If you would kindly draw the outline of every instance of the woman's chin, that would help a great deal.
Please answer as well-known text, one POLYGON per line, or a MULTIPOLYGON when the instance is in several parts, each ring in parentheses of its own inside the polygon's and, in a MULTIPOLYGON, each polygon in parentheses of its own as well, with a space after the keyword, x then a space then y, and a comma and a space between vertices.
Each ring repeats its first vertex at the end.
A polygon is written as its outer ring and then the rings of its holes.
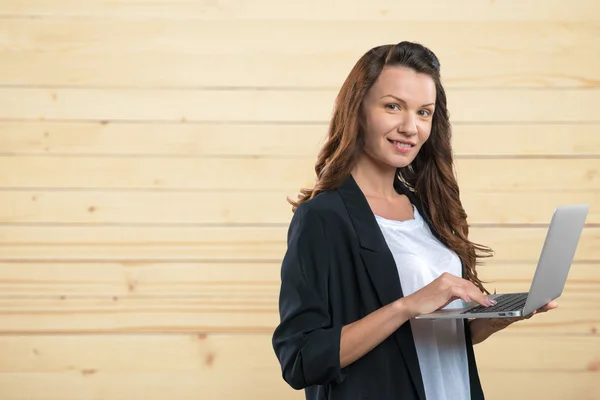
POLYGON ((386 154, 372 154, 366 153, 366 158, 371 160, 371 163, 374 163, 375 165, 379 165, 379 168, 386 169, 388 168, 393 169, 404 168, 408 166, 413 161, 413 157, 402 156, 386 154))
POLYGON ((386 162, 387 164, 396 169, 400 168, 404 168, 408 166, 409 166, 413 159, 409 159, 405 158, 399 160, 396 156, 394 159, 391 159, 386 162))

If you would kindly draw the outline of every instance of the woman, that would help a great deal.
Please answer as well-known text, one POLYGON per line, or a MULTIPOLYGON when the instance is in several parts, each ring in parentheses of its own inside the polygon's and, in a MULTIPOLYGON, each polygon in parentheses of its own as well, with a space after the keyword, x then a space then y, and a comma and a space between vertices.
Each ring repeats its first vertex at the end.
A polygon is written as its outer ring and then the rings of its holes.
MULTIPOLYGON (((416 316, 463 301, 474 301, 485 306, 493 304, 476 273, 476 258, 491 256, 491 249, 469 242, 467 222, 453 170, 450 125, 438 59, 429 49, 415 43, 403 42, 370 49, 356 64, 340 90, 329 130, 329 137, 320 153, 315 167, 317 180, 313 189, 303 190, 297 202, 292 202, 294 213, 288 233, 288 248, 282 263, 279 307, 281 320, 273 335, 273 346, 282 368, 284 378, 294 389, 305 389, 307 399, 424 399, 445 400, 484 399, 472 346, 515 321, 501 320, 414 320, 416 316)), ((551 303, 543 311, 557 305, 551 303)))

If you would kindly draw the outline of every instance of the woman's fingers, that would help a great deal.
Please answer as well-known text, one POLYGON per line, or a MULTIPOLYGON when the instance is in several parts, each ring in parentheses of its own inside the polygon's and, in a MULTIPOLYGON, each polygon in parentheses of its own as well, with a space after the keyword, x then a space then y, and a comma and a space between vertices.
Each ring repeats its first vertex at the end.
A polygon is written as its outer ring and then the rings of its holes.
MULTIPOLYGON (((482 293, 475 287, 474 286, 473 290, 478 298, 477 302, 487 307, 494 306, 497 302, 486 295, 482 293)), ((472 297, 474 296, 473 294, 472 297)))
POLYGON ((463 282, 466 287, 467 295, 472 299, 483 306, 488 307, 496 304, 496 302, 480 291, 473 283, 469 281, 463 280, 463 282))
POLYGON ((558 303, 556 301, 552 301, 550 302, 544 306, 534 311, 528 315, 520 317, 520 319, 529 319, 532 317, 536 314, 546 312, 550 310, 554 309, 558 307, 558 303))
POLYGON ((554 301, 553 301, 550 302, 536 311, 540 312, 546 312, 550 310, 554 309, 558 307, 558 303, 555 301, 554 301))
POLYGON ((473 301, 485 307, 488 307, 496 304, 496 302, 483 293, 471 282, 467 280, 448 273, 445 273, 440 276, 439 283, 444 288, 448 290, 446 297, 447 299, 459 298, 468 303, 473 301))
POLYGON ((450 287, 450 294, 449 299, 451 299, 454 297, 462 299, 463 301, 468 303, 472 301, 470 297, 466 294, 468 293, 460 286, 458 285, 454 285, 450 287))
POLYGON ((451 295, 460 298, 467 303, 473 301, 477 302, 477 303, 486 307, 493 305, 495 302, 482 293, 476 288, 466 288, 461 285, 455 285, 451 287, 451 295))

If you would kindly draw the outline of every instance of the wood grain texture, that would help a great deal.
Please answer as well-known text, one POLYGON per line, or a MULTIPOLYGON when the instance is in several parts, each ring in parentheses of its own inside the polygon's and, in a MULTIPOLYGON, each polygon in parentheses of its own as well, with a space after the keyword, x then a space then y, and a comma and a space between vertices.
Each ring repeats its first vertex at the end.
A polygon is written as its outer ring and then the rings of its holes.
MULTIPOLYGON (((246 262, 242 263, 198 262, 183 263, 179 262, 77 262, 61 261, 39 262, 12 262, 2 261, 0 265, 0 292, 5 296, 29 297, 66 296, 100 297, 129 296, 145 298, 178 297, 226 297, 230 295, 239 298, 275 298, 279 293, 281 263, 277 261, 269 262, 246 262)), ((585 265, 579 267, 580 272, 576 275, 581 276, 581 270, 595 267, 585 265)), ((583 287, 579 281, 574 278, 577 285, 583 287)))
MULTIPOLYGON (((125 50, 118 54, 106 54, 102 52, 85 54, 54 50, 0 51, 0 85, 129 88, 181 88, 185 89, 203 87, 265 87, 286 88, 339 87, 356 61, 369 47, 358 47, 340 54, 334 49, 324 54, 283 54, 267 52, 244 54, 190 54, 190 50, 162 54, 143 50, 129 52, 125 50), (244 74, 239 73, 239 63, 244 63, 244 74), (163 68, 168 61, 170 68, 163 68)), ((446 88, 540 88, 598 87, 600 83, 599 63, 584 53, 563 57, 555 51, 533 54, 529 51, 515 50, 511 57, 506 57, 503 49, 489 46, 481 49, 465 47, 460 53, 447 53, 447 49, 455 46, 436 40, 422 43, 433 49, 442 61, 444 82, 446 88)), ((536 47, 534 33, 524 32, 522 40, 532 42, 531 49, 536 47)), ((364 45, 372 46, 389 42, 384 39, 364 45)), ((424 31, 407 37, 421 37, 424 31)), ((262 33, 254 38, 264 40, 262 33)), ((480 30, 480 26, 474 26, 472 30, 480 30)))
MULTIPOLYGON (((281 261, 265 262, 169 262, 83 261, 52 260, 48 261, 0 261, 0 293, 5 297, 53 297, 66 296, 70 297, 107 298, 113 297, 148 298, 176 297, 189 298, 262 298, 273 299, 279 295, 281 261)), ((489 292, 523 292, 528 290, 536 267, 536 262, 511 264, 499 262, 489 262, 477 269, 489 292)), ((565 288, 565 293, 584 295, 599 293, 600 280, 600 262, 596 264, 573 264, 565 288)))
POLYGON ((118 21, 102 19, 94 20, 25 18, 4 20, 3 29, 7 37, 6 50, 0 54, 2 83, 9 85, 189 87, 205 86, 338 87, 354 63, 367 50, 377 44, 398 42, 400 37, 408 39, 415 38, 435 50, 442 61, 445 81, 449 87, 598 87, 600 80, 597 61, 590 59, 577 43, 592 43, 600 28, 595 23, 536 23, 471 21, 443 22, 404 22, 400 26, 394 21, 337 21, 334 28, 331 21, 285 21, 281 20, 207 21, 202 22, 158 19, 118 21), (203 40, 190 42, 189 37, 219 37, 219 41, 203 40), (238 73, 240 59, 244 61, 244 74, 238 73), (350 41, 346 40, 358 30, 364 32, 350 41), (303 41, 288 41, 287 37, 302 37, 303 41), (170 65, 168 69, 162 67, 167 59, 170 65))
POLYGON ((529 398, 560 399, 566 399, 574 395, 583 400, 594 400, 598 398, 600 387, 597 383, 597 375, 585 373, 543 372, 530 372, 526 374, 518 372, 511 372, 507 371, 499 372, 494 371, 489 373, 483 373, 481 377, 482 384, 486 389, 486 393, 490 393, 489 400, 512 398, 512 399, 529 398), (507 382, 511 382, 510 386, 507 382))
MULTIPOLYGON (((8 357, 0 359, 0 374, 81 373, 92 370, 97 373, 118 372, 124 373, 137 372, 159 373, 178 372, 214 373, 218 370, 230 369, 236 373, 255 368, 277 375, 279 366, 272 348, 270 334, 225 335, 200 333, 175 335, 156 334, 138 335, 119 334, 109 335, 66 335, 62 336, 46 335, 25 336, 5 335, 0 336, 0 352, 8 357), (131 354, 144 355, 132 358, 131 354), (249 357, 239 357, 245 353, 249 357)), ((597 375, 592 367, 597 363, 600 349, 600 336, 554 336, 524 335, 514 332, 512 327, 493 336, 489 340, 475 346, 478 365, 483 372, 493 372, 521 371, 586 373, 597 375)))
POLYGON ((230 0, 226 2, 217 2, 209 0, 185 1, 172 2, 168 0, 161 0, 149 2, 132 0, 102 0, 98 1, 66 0, 21 0, 1 2, 0 7, 0 17, 8 18, 19 17, 48 17, 52 18, 71 17, 100 18, 139 19, 165 18, 172 19, 215 20, 246 20, 250 19, 299 20, 324 20, 329 21, 348 20, 401 21, 592 21, 597 21, 597 4, 592 0, 579 0, 567 8, 562 0, 530 0, 526 2, 511 0, 484 2, 477 0, 461 0, 450 3, 437 0, 425 0, 418 3, 401 3, 391 0, 375 0, 367 4, 359 0, 346 0, 342 3, 338 0, 306 0, 301 3, 282 3, 275 0, 256 0, 251 5, 243 0, 230 0))
MULTIPOLYGON (((60 225, 71 224, 94 225, 145 225, 157 227, 174 224, 183 225, 213 224, 217 225, 264 224, 288 224, 293 216, 291 206, 286 199, 286 195, 295 200, 296 196, 283 190, 268 192, 152 192, 20 190, 16 191, 4 191, 0 197, 0 224, 53 224, 60 225)), ((556 205, 579 203, 591 204, 586 224, 600 224, 600 193, 584 191, 578 192, 566 192, 484 193, 472 191, 463 191, 461 197, 471 225, 494 224, 548 224, 556 205)))
MULTIPOLYGON (((71 298, 64 296, 45 298, 40 296, 32 298, 26 297, 0 298, 0 334, 14 334, 49 333, 55 334, 76 333, 151 333, 214 332, 218 333, 255 332, 271 332, 278 322, 277 301, 274 297, 266 298, 230 297, 224 298, 184 297, 146 298, 115 297, 98 298, 81 297, 71 298)), ((580 332, 596 326, 595 320, 578 323, 572 319, 582 319, 585 309, 589 314, 589 304, 576 300, 564 306, 565 311, 579 306, 582 311, 575 313, 571 310, 568 321, 562 321, 567 331, 580 332)))
POLYGON ((273 399, 303 397, 302 393, 294 391, 282 380, 278 365, 270 344, 270 335, 207 336, 201 335, 70 336, 0 337, 0 353, 8 355, 18 355, 19 359, 13 362, 1 361, 0 386, 15 399, 79 399, 117 400, 125 397, 129 399, 159 399, 170 398, 185 399, 250 398, 273 399), (61 356, 57 349, 70 351, 61 356), (223 384, 230 379, 236 384, 223 384))
POLYGON ((466 56, 504 51, 519 54, 528 54, 531 60, 548 52, 560 55, 590 54, 582 44, 593 43, 600 29, 596 21, 559 22, 481 21, 406 21, 399 25, 396 21, 382 21, 354 20, 333 22, 329 20, 242 20, 187 21, 164 19, 130 19, 126 21, 102 18, 94 19, 63 19, 22 17, 4 20, 1 28, 5 37, 2 48, 26 52, 30 51, 61 52, 68 54, 95 54, 154 53, 158 55, 177 54, 221 54, 240 55, 269 53, 282 55, 325 54, 335 51, 335 56, 361 55, 375 45, 415 39, 433 49, 444 61, 450 54, 466 56), (218 40, 190 40, 190 38, 218 38, 218 40), (303 40, 288 40, 292 37, 303 40))
MULTIPOLYGON (((6 390, 7 395, 6 400, 57 400, 57 393, 61 393, 59 400, 122 400, 124 395, 127 399, 161 400, 165 398, 175 398, 183 400, 195 400, 199 398, 217 398, 271 400, 287 399, 300 400, 305 398, 303 392, 293 390, 283 382, 277 368, 266 369, 258 368, 251 374, 246 371, 226 370, 228 371, 202 374, 184 371, 151 373, 147 372, 135 372, 95 373, 90 371, 80 372, 14 374, 0 374, 0 386, 6 390), (235 378, 235 384, 231 384, 231 375, 235 378)), ((597 374, 589 373, 554 372, 492 371, 484 371, 480 372, 487 399, 494 400, 539 396, 547 400, 562 400, 574 396, 582 400, 596 400, 599 395, 597 380, 597 374)))
MULTIPOLYGON (((26 226, 2 226, 0 230, 0 252, 2 260, 100 260, 121 261, 195 261, 228 260, 237 262, 246 261, 279 261, 285 252, 287 226, 263 227, 258 226, 236 227, 210 227, 180 226, 157 229, 140 227, 126 227, 100 226, 92 229, 88 227, 26 226)), ((494 227, 490 228, 474 227, 470 231, 470 240, 490 246, 495 251, 494 260, 508 262, 534 262, 538 260, 547 230, 541 227, 523 228, 494 227)), ((579 262, 589 262, 600 261, 599 249, 597 244, 600 240, 600 228, 584 228, 574 259, 579 262)))
MULTIPOLYGON (((24 121, 16 122, 0 121, 0 149, 2 154, 60 156, 64 155, 91 156, 121 156, 222 157, 256 156, 267 157, 316 157, 327 134, 327 124, 312 125, 308 124, 212 124, 208 123, 188 124, 117 123, 24 121), (242 146, 232 144, 233 138, 242 142, 242 146)), ((515 157, 600 157, 600 124, 507 124, 495 125, 458 123, 453 126, 453 149, 456 158, 515 157)))
MULTIPOLYGON (((259 369, 252 372, 231 370, 220 372, 210 372, 200 374, 196 371, 158 372, 119 372, 95 373, 91 371, 78 372, 17 374, 0 374, 0 385, 5 391, 6 395, 3 400, 121 400, 125 398, 133 400, 158 400, 175 398, 179 400, 215 399, 220 398, 237 399, 274 400, 282 399, 304 400, 303 392, 294 390, 285 384, 275 368, 265 371, 259 369), (236 379, 233 385, 230 380, 232 376, 236 379)), ((578 384, 586 384, 588 380, 583 380, 578 384)))
MULTIPOLYGON (((104 297, 69 297, 65 296, 45 297, 20 297, 0 298, 0 334, 54 334, 125 333, 174 333, 197 332, 229 333, 252 332, 271 333, 279 321, 276 297, 239 297, 232 294, 225 297, 180 297, 149 298, 124 296, 104 297)), ((537 315, 526 323, 513 325, 512 331, 524 333, 551 334, 595 334, 600 328, 600 313, 597 306, 599 299, 597 293, 565 293, 560 298, 559 308, 551 312, 537 315)))
MULTIPOLYGON (((301 187, 313 187, 315 157, 299 157, 271 158, 267 157, 201 158, 148 157, 144 158, 113 158, 85 156, 81 157, 6 156, 0 158, 0 186, 11 188, 95 189, 128 190, 243 191, 265 191, 281 193, 283 201, 287 195, 295 197, 301 187)), ((588 202, 593 202, 600 190, 600 162, 596 159, 457 159, 455 165, 461 192, 523 193, 530 192, 589 192, 588 202)))
MULTIPOLYGON (((248 89, 204 89, 200 90, 162 89, 28 88, 0 87, 0 119, 51 120, 134 121, 173 122, 217 122, 324 123, 329 121, 337 91, 328 89, 297 90, 293 89, 272 90, 248 89), (231 106, 243 103, 243 107, 231 106)), ((492 123, 599 123, 599 118, 595 112, 595 106, 600 100, 600 89, 567 89, 556 91, 525 89, 449 89, 447 93, 451 122, 492 123)))
POLYGON ((132 227, 100 227, 96 229, 67 227, 62 228, 50 227, 2 227, 0 235, 0 245, 2 257, 9 259, 95 259, 148 260, 152 259, 195 260, 222 260, 227 259, 239 261, 248 260, 280 260, 285 250, 286 228, 282 226, 275 227, 165 227, 160 229, 132 227))

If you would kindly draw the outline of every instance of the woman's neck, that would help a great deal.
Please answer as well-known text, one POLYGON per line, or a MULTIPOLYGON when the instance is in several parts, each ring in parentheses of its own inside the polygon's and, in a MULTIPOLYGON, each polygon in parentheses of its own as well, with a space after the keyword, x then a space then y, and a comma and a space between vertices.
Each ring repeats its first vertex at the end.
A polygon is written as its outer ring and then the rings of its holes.
POLYGON ((390 200, 398 196, 393 184, 396 177, 396 168, 389 165, 378 162, 364 153, 360 158, 352 170, 351 173, 354 179, 366 197, 376 197, 390 200))

